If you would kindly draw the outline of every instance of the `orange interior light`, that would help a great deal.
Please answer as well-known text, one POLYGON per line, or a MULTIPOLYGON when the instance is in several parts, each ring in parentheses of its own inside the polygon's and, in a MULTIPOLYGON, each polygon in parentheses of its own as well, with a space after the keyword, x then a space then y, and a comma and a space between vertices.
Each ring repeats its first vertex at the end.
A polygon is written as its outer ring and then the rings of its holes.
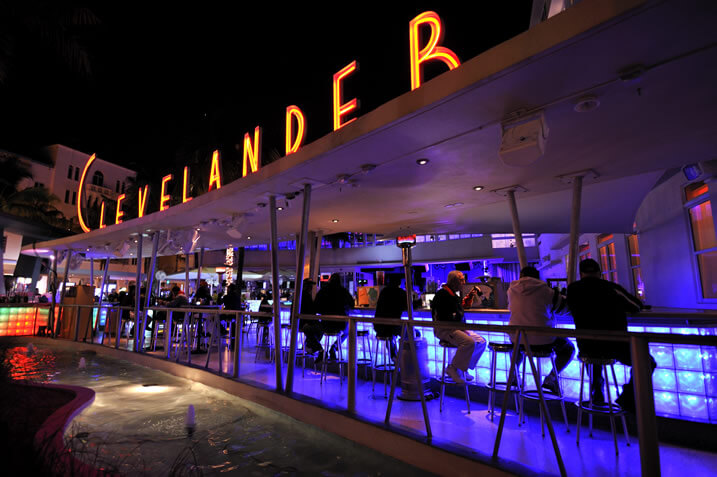
POLYGON ((162 178, 161 184, 160 207, 160 211, 163 211, 169 208, 168 202, 171 198, 169 195, 165 194, 166 190, 166 184, 173 179, 173 174, 168 174, 162 178))
POLYGON ((342 104, 343 99, 342 90, 342 81, 354 72, 358 70, 358 62, 355 60, 333 75, 333 119, 334 131, 339 129, 355 120, 355 117, 342 124, 342 117, 352 111, 358 108, 358 100, 354 98, 348 102, 342 104))
POLYGON ((82 216, 81 203, 82 205, 82 194, 84 182, 86 176, 90 166, 96 158, 96 154, 92 154, 85 165, 84 169, 82 173, 78 187, 77 198, 77 210, 78 220, 81 228, 85 233, 90 232, 91 229, 86 225, 82 216))
POLYGON ((143 188, 140 186, 138 196, 138 217, 143 217, 145 213, 147 203, 147 199, 149 190, 149 185, 147 185, 143 188))
POLYGON ((248 173, 247 162, 249 162, 249 168, 253 174, 260 168, 260 158, 261 146, 260 148, 262 130, 260 126, 256 126, 254 133, 254 138, 253 143, 248 133, 246 133, 244 137, 243 148, 242 177, 245 177, 248 173))
POLYGON ((212 190, 214 185, 217 189, 221 189, 221 175, 219 163, 220 159, 219 151, 215 150, 213 153, 210 171, 210 176, 209 180, 208 191, 212 190))
POLYGON ((116 224, 122 223, 122 219, 121 219, 124 214, 124 213, 122 209, 122 201, 126 198, 126 194, 122 194, 117 197, 117 199, 116 220, 115 221, 116 224))
POLYGON ((431 11, 427 11, 415 17, 409 24, 409 39, 410 61, 411 83, 411 90, 415 90, 422 85, 422 73, 421 64, 431 60, 438 60, 442 61, 452 70, 460 66, 460 62, 457 56, 452 50, 438 45, 442 42, 444 33, 441 20, 437 13, 431 11), (421 25, 426 25, 430 27, 430 37, 425 47, 419 50, 419 33, 421 25))
POLYGON ((188 192, 189 186, 188 188, 189 178, 189 166, 185 166, 184 168, 183 175, 183 189, 182 202, 184 203, 189 201, 192 200, 192 197, 188 197, 188 192))
POLYGON ((103 200, 101 203, 100 215, 99 228, 102 229, 106 227, 105 223, 104 223, 105 203, 103 200))
POLYGON ((306 132, 305 123, 305 116, 299 107, 294 105, 286 107, 286 155, 287 155, 297 152, 304 142, 306 132), (292 143, 293 129, 293 118, 296 118, 297 126, 297 134, 292 143))

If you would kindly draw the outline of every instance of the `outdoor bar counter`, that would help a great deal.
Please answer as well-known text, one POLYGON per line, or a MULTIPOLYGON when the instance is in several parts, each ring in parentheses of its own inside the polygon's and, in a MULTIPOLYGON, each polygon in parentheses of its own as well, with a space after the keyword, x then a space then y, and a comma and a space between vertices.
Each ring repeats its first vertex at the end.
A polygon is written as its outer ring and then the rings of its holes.
MULTIPOLYGON (((702 422, 717 423, 717 348, 663 343, 649 343, 650 353, 658 364, 653 376, 656 413, 661 416, 702 422)), ((628 316, 629 331, 674 334, 717 335, 717 311, 705 310, 665 309, 655 309, 628 316)), ((466 313, 466 322, 475 324, 508 325, 510 314, 508 309, 468 309, 466 313)), ((422 328, 419 333, 426 339, 428 354, 428 371, 434 377, 441 375, 442 350, 431 328, 422 328)), ((561 373, 564 394, 570 400, 577 401, 579 390, 579 361, 575 358, 561 373)), ((479 361, 476 371, 476 385, 483 385, 489 381, 490 365, 490 353, 487 349, 479 361)), ((619 384, 627 382, 630 376, 630 368, 617 363, 615 367, 619 384)), ((497 364, 497 379, 505 381, 507 366, 505 355, 499 354, 497 364)), ((570 329, 575 328, 570 314, 556 316, 557 327, 570 329)), ((359 307, 351 311, 351 316, 374 318, 374 308, 359 307)), ((431 320, 430 309, 414 309, 414 320, 431 320)), ((500 333, 482 333, 486 341, 508 341, 507 335, 500 333)), ((290 310, 282 308, 282 321, 288 323, 290 310)), ((358 330, 373 329, 370 323, 359 323, 358 330)), ((363 342, 358 341, 358 354, 362 354, 363 342)))

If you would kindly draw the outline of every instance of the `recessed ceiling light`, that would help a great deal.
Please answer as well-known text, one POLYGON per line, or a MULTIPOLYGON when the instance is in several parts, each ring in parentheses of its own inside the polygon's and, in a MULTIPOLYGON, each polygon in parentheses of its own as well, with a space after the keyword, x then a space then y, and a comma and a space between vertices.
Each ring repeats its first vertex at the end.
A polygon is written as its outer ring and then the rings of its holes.
POLYGON ((484 186, 483 186, 478 185, 473 187, 473 190, 478 191, 480 191, 484 189, 484 186))
POLYGON ((429 161, 429 159, 423 158, 419 159, 415 162, 419 165, 426 165, 429 161))
POLYGON ((251 240, 251 236, 247 236, 247 240, 251 240))
POLYGON ((333 224, 334 223, 338 223, 339 221, 339 219, 332 219, 333 224))
POLYGON ((283 208, 285 207, 279 206, 278 205, 277 210, 281 211, 285 209, 283 208))

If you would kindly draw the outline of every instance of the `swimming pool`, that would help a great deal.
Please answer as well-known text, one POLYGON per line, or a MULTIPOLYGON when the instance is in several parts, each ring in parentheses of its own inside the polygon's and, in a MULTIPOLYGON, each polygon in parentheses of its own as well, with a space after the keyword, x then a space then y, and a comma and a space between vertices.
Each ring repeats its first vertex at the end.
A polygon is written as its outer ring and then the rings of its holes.
POLYGON ((127 475, 221 475, 231 474, 252 475, 317 475, 330 476, 431 475, 396 460, 219 390, 126 361, 96 355, 94 351, 72 352, 41 345, 33 356, 27 356, 26 346, 9 347, 5 361, 13 379, 89 387, 96 392, 95 401, 72 421, 65 434, 65 441, 79 460, 127 475), (196 429, 190 436, 184 424, 189 405, 195 407, 196 429), (83 357, 86 368, 78 367, 83 357))

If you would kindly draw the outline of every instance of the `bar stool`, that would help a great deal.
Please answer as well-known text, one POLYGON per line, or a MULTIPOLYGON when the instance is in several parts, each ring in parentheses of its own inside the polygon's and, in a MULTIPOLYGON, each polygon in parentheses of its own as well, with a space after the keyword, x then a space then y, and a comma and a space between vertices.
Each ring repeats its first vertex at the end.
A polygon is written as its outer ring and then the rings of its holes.
MULTIPOLYGON (((552 365, 552 369, 556 370, 555 361, 552 349, 545 349, 538 346, 530 346, 531 353, 536 361, 536 365, 538 376, 538 382, 535 383, 535 388, 528 389, 526 385, 526 366, 529 358, 525 352, 522 367, 521 389, 519 402, 520 406, 520 422, 525 423, 525 399, 535 400, 539 400, 538 386, 541 386, 543 394, 547 406, 548 401, 559 401, 561 406, 567 433, 570 430, 559 376, 556 371, 557 380, 557 392, 552 391, 542 387, 542 383, 545 375, 542 372, 541 359, 550 359, 552 365)), ((541 433, 544 438, 545 435, 544 421, 545 419, 542 406, 539 407, 541 426, 541 433)), ((521 344, 521 352, 524 348, 521 344)))
POLYGON ((358 330, 357 333, 357 346, 360 339, 361 341, 361 356, 359 359, 357 356, 357 366, 364 366, 364 377, 368 380, 368 370, 373 361, 372 356, 371 342, 369 336, 369 330, 358 330), (366 358, 368 349, 368 358, 366 358))
MULTIPOLYGON (((488 347, 492 352, 491 355, 490 381, 485 385, 489 392, 489 412, 490 420, 493 421, 495 412, 495 393, 499 391, 503 392, 517 390, 517 394, 513 394, 516 412, 520 415, 520 409, 518 395, 521 389, 517 364, 515 367, 514 374, 515 380, 510 390, 507 387, 507 382, 497 382, 497 357, 498 353, 505 353, 508 366, 510 366, 511 354, 513 350, 513 344, 505 342, 489 342, 488 347)), ((506 371, 506 380, 509 376, 509 371, 506 371)), ((519 425, 522 423, 519 419, 519 425)))
MULTIPOLYGON (((443 349, 443 356, 442 373, 440 381, 441 388, 440 389, 440 398, 439 411, 442 412, 446 384, 452 385, 461 385, 446 377, 446 372, 445 372, 448 354, 448 349, 457 349, 457 346, 452 344, 448 341, 440 340, 439 344, 443 349)), ((464 388, 468 414, 470 414, 470 400, 468 386, 467 382, 463 384, 464 388)))
POLYGON ((372 394, 375 390, 376 376, 377 371, 382 371, 384 379, 384 396, 387 397, 387 380, 391 380, 390 376, 395 369, 395 365, 391 359, 391 353, 390 346, 395 337, 393 336, 379 336, 377 335, 375 340, 372 370, 372 394))
MULTIPOLYGON (((288 361, 288 355, 290 351, 291 331, 291 325, 287 323, 281 324, 281 337, 282 343, 281 347, 282 357, 286 355, 288 361)), ((296 349, 295 358, 297 362, 300 358, 302 362, 302 378, 305 374, 305 363, 307 356, 305 349, 305 335, 300 330, 301 348, 296 349)))
POLYGON ((273 341, 273 336, 271 329, 273 325, 271 321, 265 323, 257 322, 257 338, 255 358, 255 363, 258 361, 260 353, 263 350, 269 354, 269 361, 273 363, 274 359, 275 349, 273 341), (265 335, 267 339, 264 339, 265 335))
POLYGON ((593 415, 601 415, 609 417, 611 429, 615 447, 616 455, 618 455, 619 451, 615 426, 615 420, 618 416, 621 418, 627 446, 631 445, 626 425, 625 412, 618 404, 612 402, 611 390, 611 385, 607 369, 609 365, 612 377, 612 386, 617 387, 617 381, 614 369, 614 359, 579 356, 581 363, 579 400, 576 404, 578 406, 577 421, 577 434, 576 443, 579 445, 581 422, 583 411, 589 414, 589 434, 592 438, 592 431, 593 415), (603 403, 594 403, 591 388, 594 365, 601 365, 604 372, 604 385, 606 386, 607 404, 603 403), (585 372, 587 366, 590 381, 588 384, 589 393, 590 397, 588 401, 583 401, 583 391, 585 372))
POLYGON ((325 355, 322 364, 320 380, 322 384, 326 380, 327 370, 329 362, 333 363, 337 363, 339 367, 340 383, 343 384, 343 366, 347 365, 347 362, 343 360, 342 349, 342 344, 340 340, 342 332, 334 332, 330 333, 324 333, 324 342, 323 346, 325 355), (329 358, 330 354, 330 349, 329 344, 332 337, 337 341, 337 360, 332 360, 329 358))

